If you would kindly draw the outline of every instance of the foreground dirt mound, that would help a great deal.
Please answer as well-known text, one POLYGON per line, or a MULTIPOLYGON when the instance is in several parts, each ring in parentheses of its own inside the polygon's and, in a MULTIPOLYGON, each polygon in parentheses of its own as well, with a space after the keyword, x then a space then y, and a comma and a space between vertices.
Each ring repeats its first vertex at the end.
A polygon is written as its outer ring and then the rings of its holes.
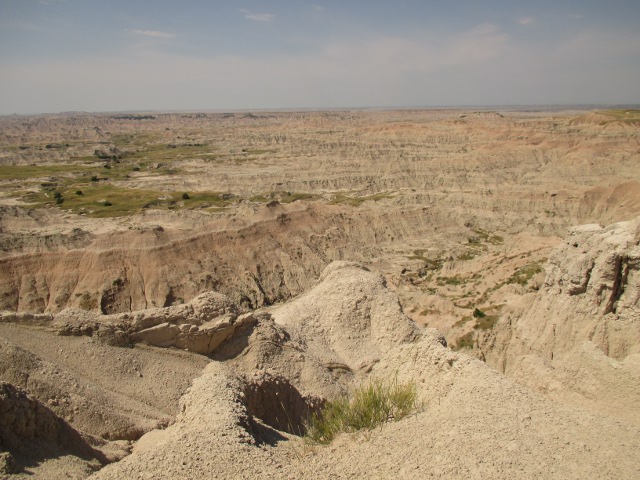
MULTIPOLYGON (((112 409, 125 404, 125 394, 135 398, 132 388, 149 388, 138 408, 156 411, 149 394, 160 395, 172 382, 168 379, 178 373, 175 347, 188 348, 188 335, 199 333, 204 325, 224 325, 218 332, 215 349, 203 351, 214 361, 183 351, 190 361, 202 358, 200 374, 179 402, 177 418, 165 428, 148 431, 136 442, 130 455, 105 467, 91 478, 105 479, 142 478, 364 478, 374 472, 381 478, 620 478, 635 478, 640 472, 640 426, 607 411, 591 412, 587 403, 556 401, 508 378, 482 362, 447 348, 445 338, 436 330, 417 326, 403 313, 396 294, 388 288, 381 275, 353 262, 335 262, 327 267, 311 290, 288 303, 241 315, 231 301, 212 291, 185 305, 100 317, 67 311, 57 316, 30 318, 41 326, 25 326, 26 317, 16 316, 18 324, 0 324, 0 332, 21 348, 43 346, 43 356, 63 362, 43 345, 46 338, 96 352, 102 349, 119 358, 129 359, 134 377, 122 392, 121 402, 110 399, 112 409), (329 446, 308 446, 300 438, 308 418, 328 399, 372 378, 391 379, 415 384, 422 406, 414 415, 367 434, 341 435, 329 446), (113 338, 128 338, 132 345, 126 348, 109 345, 100 332, 113 332, 113 338), (154 357, 171 374, 152 373, 154 357)), ((632 262, 637 224, 631 222, 609 229, 592 227, 575 230, 589 252, 595 250, 593 273, 597 271, 602 251, 610 253, 632 262), (602 239, 587 240, 595 231, 613 240, 618 247, 605 246, 602 239)), ((550 263, 550 273, 538 301, 556 289, 554 278, 562 279, 563 290, 571 283, 561 265, 573 256, 560 252, 550 263)), ((626 396, 635 387, 616 376, 618 389, 603 397, 635 409, 626 396)), ((607 315, 622 316, 632 298, 622 292, 607 315)), ((584 304, 603 315, 616 283, 615 277, 601 307, 588 300, 584 304)), ((24 377, 9 368, 15 378, 23 378, 43 368, 42 360, 29 356, 37 367, 25 368, 24 377)), ((625 292, 635 283, 635 269, 628 267, 625 292)), ((619 369, 635 376, 639 369, 630 363, 619 369)), ((67 369, 88 372, 67 358, 67 369)), ((592 280, 606 283, 611 275, 592 275, 592 280)), ((624 360, 638 356, 630 348, 624 360)), ((51 469, 50 478, 60 478, 59 472, 51 469)), ((562 248, 576 249, 571 242, 562 248)))
POLYGON ((86 337, 60 336, 46 329, 0 323, 0 379, 21 388, 79 430, 109 440, 135 440, 149 430, 169 423, 175 414, 179 398, 208 361, 203 357, 185 352, 167 350, 159 351, 141 346, 135 349, 109 346, 98 340, 86 337))
POLYGON ((8 383, 0 382, 0 452, 7 452, 1 457, 0 473, 20 473, 24 468, 51 458, 60 457, 68 457, 66 465, 69 474, 85 476, 106 462, 106 457, 99 451, 93 449, 81 435, 68 424, 39 402, 21 390, 8 383))
POLYGON ((508 380, 481 362, 447 350, 438 334, 428 330, 420 340, 391 349, 374 370, 378 376, 396 375, 400 381, 416 381, 421 398, 426 401, 425 409, 415 415, 364 435, 343 435, 327 447, 307 447, 298 440, 261 424, 248 411, 245 397, 246 383, 221 363, 211 363, 181 402, 181 412, 175 424, 163 431, 151 432, 142 438, 130 456, 118 463, 107 466, 93 477, 98 479, 149 478, 363 478, 375 473, 379 478, 554 478, 634 478, 640 469, 637 449, 640 445, 640 429, 601 417, 559 406, 508 380))
MULTIPOLYGON (((639 472, 640 428, 601 416, 559 405, 508 379, 478 360, 448 350, 443 336, 433 329, 419 329, 403 314, 395 298, 378 275, 355 264, 341 262, 328 267, 315 287, 289 304, 269 309, 273 320, 260 321, 245 333, 244 349, 233 359, 208 365, 181 402, 181 413, 172 427, 144 435, 130 456, 101 470, 94 478, 226 478, 341 478, 370 476, 373 470, 381 478, 483 478, 582 478, 589 477, 632 478, 639 472), (356 385, 371 376, 415 383, 425 408, 414 415, 366 435, 343 435, 327 447, 309 447, 289 435, 304 409, 311 410, 322 399, 302 392, 330 392, 320 379, 332 376, 344 385, 356 385), (266 372, 249 375, 258 360, 266 372), (305 364, 311 364, 312 375, 305 375, 305 364), (291 380, 278 372, 295 373, 291 380), (272 406, 279 403, 283 407, 280 413, 272 406)), ((237 333, 228 341, 238 343, 237 333)))
POLYGON ((640 217, 630 221, 617 223, 604 228, 598 225, 585 225, 572 229, 562 245, 558 247, 548 262, 544 284, 530 305, 499 322, 492 334, 488 335, 483 346, 488 361, 519 381, 561 400, 589 407, 640 425, 640 283, 640 217))

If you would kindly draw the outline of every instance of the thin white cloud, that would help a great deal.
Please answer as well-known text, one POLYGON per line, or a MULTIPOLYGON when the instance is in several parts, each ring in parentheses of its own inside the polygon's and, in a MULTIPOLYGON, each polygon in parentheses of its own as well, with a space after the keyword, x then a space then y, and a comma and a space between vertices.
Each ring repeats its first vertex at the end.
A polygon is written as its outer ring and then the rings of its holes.
POLYGON ((132 33, 137 35, 155 38, 171 39, 176 37, 176 35, 172 33, 165 32, 154 30, 129 29, 128 31, 132 33))
POLYGON ((273 20, 276 16, 275 14, 265 13, 259 13, 248 11, 250 10, 242 9, 240 11, 247 19, 255 21, 264 22, 268 22, 273 20))
POLYGON ((522 26, 526 26, 534 24, 537 20, 533 17, 529 16, 530 17, 522 17, 516 20, 516 23, 522 26))
POLYGON ((318 5, 313 5, 313 9, 318 12, 322 12, 325 11, 325 7, 318 5))
POLYGON ((326 107, 388 105, 442 105, 516 103, 524 104, 579 103, 638 103, 638 89, 634 79, 640 76, 640 32, 608 31, 582 31, 559 44, 552 39, 527 43, 517 36, 513 39, 493 25, 480 25, 470 30, 444 35, 429 32, 398 37, 385 37, 377 33, 351 41, 336 39, 314 51, 275 54, 190 56, 156 49, 129 49, 124 55, 94 56, 62 60, 16 59, 4 62, 0 83, 0 113, 81 110, 117 110, 231 108, 326 107), (96 78, 96 70, 104 72, 96 78))

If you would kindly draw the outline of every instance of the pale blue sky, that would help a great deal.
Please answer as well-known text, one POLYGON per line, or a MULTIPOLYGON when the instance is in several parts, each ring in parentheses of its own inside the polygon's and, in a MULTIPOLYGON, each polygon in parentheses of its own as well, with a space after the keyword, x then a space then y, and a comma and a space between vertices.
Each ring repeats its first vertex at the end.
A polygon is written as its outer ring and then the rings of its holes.
POLYGON ((475 0, 398 0, 392 1, 332 0, 176 1, 154 0, 0 0, 0 114, 74 111, 163 110, 489 105, 610 104, 640 103, 640 0, 541 0, 537 1, 475 0))

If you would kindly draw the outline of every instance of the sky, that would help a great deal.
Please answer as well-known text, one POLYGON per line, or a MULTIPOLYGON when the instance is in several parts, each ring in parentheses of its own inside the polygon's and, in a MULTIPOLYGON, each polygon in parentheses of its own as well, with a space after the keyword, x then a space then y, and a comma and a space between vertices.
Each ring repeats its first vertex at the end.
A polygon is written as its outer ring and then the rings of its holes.
POLYGON ((80 111, 210 110, 505 105, 640 104, 640 0, 390 0, 225 0, 0 0, 0 114, 80 111))

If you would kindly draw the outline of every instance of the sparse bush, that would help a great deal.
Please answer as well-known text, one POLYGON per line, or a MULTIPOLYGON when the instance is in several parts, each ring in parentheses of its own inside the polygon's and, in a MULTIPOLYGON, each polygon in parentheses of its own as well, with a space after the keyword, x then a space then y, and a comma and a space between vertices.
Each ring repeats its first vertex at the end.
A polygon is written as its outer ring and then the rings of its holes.
POLYGON ((80 190, 78 190, 74 193, 79 196, 83 195, 83 192, 80 190))
POLYGON ((95 175, 94 174, 91 178, 92 183, 93 182, 97 182, 99 180, 97 176, 95 175))
POLYGON ((185 193, 182 194, 182 198, 183 200, 187 200, 191 198, 190 197, 189 194, 185 192, 185 193))
POLYGON ((373 380, 366 384, 354 390, 350 396, 346 395, 326 403, 321 413, 313 416, 306 430, 306 438, 313 443, 327 444, 331 442, 336 435, 343 432, 349 433, 361 430, 371 430, 389 421, 398 420, 412 413, 418 409, 417 392, 415 383, 400 384, 396 381, 373 380))
POLYGON ((112 203, 108 201, 106 201, 102 203, 104 204, 102 205, 109 207, 107 206, 112 206, 112 203))
POLYGON ((482 318, 486 317, 486 314, 482 311, 476 307, 473 312, 473 317, 476 318, 482 318))

